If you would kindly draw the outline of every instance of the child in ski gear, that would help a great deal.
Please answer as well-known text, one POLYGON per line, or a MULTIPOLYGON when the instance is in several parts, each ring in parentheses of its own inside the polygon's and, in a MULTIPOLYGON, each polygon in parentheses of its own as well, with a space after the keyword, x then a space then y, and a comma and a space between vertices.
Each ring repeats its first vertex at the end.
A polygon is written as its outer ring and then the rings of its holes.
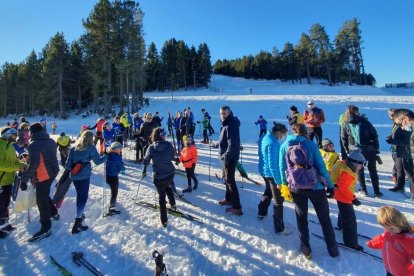
POLYGON ((55 141, 50 138, 40 123, 35 123, 29 128, 32 135, 31 139, 32 141, 27 148, 29 155, 29 166, 23 173, 21 179, 21 187, 23 191, 27 186, 27 182, 31 179, 36 188, 36 200, 40 215, 41 230, 28 240, 31 242, 50 236, 51 223, 50 218, 58 218, 58 212, 50 197, 50 188, 59 171, 59 166, 57 158, 57 145, 55 141))
MULTIPOLYGON (((379 186, 379 181, 376 164, 377 162, 377 154, 380 154, 379 148, 378 135, 374 126, 364 117, 358 114, 356 109, 349 109, 346 119, 341 128, 341 139, 345 150, 347 154, 355 148, 360 148, 362 153, 367 161, 367 167, 370 175, 371 181, 374 191, 374 197, 382 197, 379 186)), ((362 191, 366 196, 367 193, 364 170, 360 170, 358 176, 362 191)))
POLYGON ((273 197, 274 201, 273 210, 274 211, 273 218, 274 227, 276 234, 281 234, 285 229, 283 218, 283 205, 284 199, 281 195, 280 190, 276 186, 281 184, 281 179, 279 167, 279 159, 280 141, 283 141, 286 136, 288 131, 285 125, 274 122, 271 131, 268 131, 264 137, 259 140, 258 154, 259 158, 259 171, 265 182, 266 188, 263 194, 260 202, 258 206, 258 215, 260 219, 267 216, 269 206, 273 197))
POLYGON ((76 202, 76 218, 72 230, 72 235, 88 229, 87 226, 82 225, 82 216, 87 202, 90 183, 90 179, 92 171, 91 160, 96 164, 94 165, 99 165, 105 162, 107 158, 107 155, 100 156, 96 148, 93 144, 93 133, 90 131, 85 131, 78 140, 76 146, 70 150, 65 169, 71 171, 70 175, 76 190, 77 195, 76 202), (77 171, 73 170, 78 167, 77 171))
POLYGON ((112 128, 114 135, 115 138, 114 139, 122 144, 123 144, 124 139, 124 135, 125 127, 122 122, 121 124, 120 118, 121 117, 117 116, 114 118, 114 122, 112 124, 112 128))
POLYGON ((138 113, 136 113, 135 112, 133 121, 134 127, 134 133, 139 132, 141 126, 143 122, 144 122, 142 118, 140 118, 138 113))
POLYGON ((282 195, 288 200, 291 195, 295 206, 297 225, 301 244, 300 249, 306 258, 311 258, 311 247, 309 241, 308 218, 308 200, 311 201, 316 212, 324 234, 327 249, 331 257, 335 257, 339 255, 338 246, 335 239, 335 235, 329 213, 329 207, 327 197, 327 191, 332 198, 334 185, 331 180, 317 145, 306 137, 307 133, 305 125, 301 124, 294 124, 292 128, 293 135, 288 135, 281 147, 279 157, 279 165, 282 185, 289 186, 289 191, 285 187, 282 195))
POLYGON ((182 116, 180 111, 178 111, 174 119, 174 125, 176 137, 177 145, 177 150, 178 152, 181 148, 181 137, 180 128, 182 116))
POLYGON ((99 118, 96 123, 93 127, 87 127, 87 130, 92 130, 96 129, 95 133, 94 137, 95 135, 94 141, 94 145, 96 145, 99 140, 102 146, 104 144, 103 133, 105 121, 105 119, 101 118, 99 118))
POLYGON ((176 209, 176 204, 174 196, 170 186, 173 180, 175 172, 175 168, 172 161, 176 161, 174 149, 171 143, 166 140, 166 134, 163 128, 158 127, 153 130, 151 137, 152 142, 147 151, 143 163, 144 163, 143 176, 146 176, 146 166, 148 166, 152 159, 153 167, 153 181, 159 195, 160 215, 161 222, 165 228, 168 221, 166 205, 166 197, 167 195, 171 208, 172 209, 176 209))
POLYGON ((304 120, 302 115, 298 112, 298 110, 296 106, 291 106, 290 109, 290 115, 289 115, 286 117, 288 120, 289 125, 291 126, 295 124, 304 124, 304 120))
POLYGON ((17 132, 14 128, 10 128, 6 127, 1 130, 0 145, 0 215, 0 238, 5 238, 9 232, 15 229, 9 222, 9 206, 12 193, 12 188, 17 171, 23 170, 27 165, 19 160, 16 156, 15 150, 13 144, 16 140, 17 136, 17 132))
POLYGON ((115 142, 111 144, 111 145, 106 164, 106 183, 110 186, 111 192, 110 206, 108 211, 110 215, 114 214, 118 214, 121 212, 115 209, 118 192, 119 180, 118 176, 120 173, 123 174, 125 173, 125 168, 122 159, 121 154, 122 150, 122 146, 119 142, 115 142))
POLYGON ((44 117, 40 120, 40 124, 42 125, 44 131, 47 133, 47 125, 46 118, 44 117))
POLYGON ((182 162, 186 172, 188 184, 188 187, 181 192, 185 193, 193 191, 191 190, 196 190, 198 186, 198 181, 196 177, 195 176, 195 170, 196 164, 198 160, 197 151, 197 149, 193 142, 193 139, 189 136, 187 136, 185 141, 186 147, 182 148, 181 154, 179 158, 179 162, 182 162), (193 188, 191 185, 191 180, 193 180, 194 184, 193 188))
POLYGON ((158 123, 153 120, 153 118, 152 113, 147 113, 144 119, 144 123, 141 125, 140 132, 140 137, 144 138, 143 139, 144 151, 144 156, 150 144, 151 143, 150 138, 154 129, 158 126, 158 123))
POLYGON ((337 202, 339 211, 338 218, 338 228, 342 229, 344 243, 346 246, 359 251, 363 251, 363 247, 358 244, 357 227, 357 222, 353 205, 359 206, 361 204, 354 194, 358 171, 362 169, 366 161, 359 149, 350 152, 346 160, 338 160, 333 167, 331 174, 332 181, 335 185, 334 198, 337 202))
POLYGON ((387 274, 387 275, 398 276, 414 276, 414 227, 411 226, 406 218, 401 212, 394 208, 389 206, 384 206, 379 208, 377 216, 378 223, 384 228, 385 232, 382 234, 375 237, 367 243, 367 246, 374 249, 382 250, 382 257, 387 274))
POLYGON ((60 154, 61 160, 61 164, 64 168, 68 157, 69 153, 70 145, 72 142, 69 136, 66 135, 63 131, 57 139, 57 141, 58 149, 60 154))
POLYGON ((52 134, 55 134, 56 128, 57 130, 57 126, 56 122, 53 122, 52 125, 52 134))
POLYGON ((200 111, 202 111, 203 117, 203 118, 207 118, 208 120, 208 124, 209 136, 210 136, 215 133, 215 132, 211 125, 211 117, 207 111, 204 108, 200 111))
POLYGON ((156 111, 153 117, 153 121, 156 122, 158 127, 159 127, 163 124, 161 124, 163 119, 164 119, 164 117, 160 118, 159 114, 158 110, 157 113, 156 111))
POLYGON ((238 118, 234 116, 229 106, 224 106, 220 108, 220 113, 222 124, 218 145, 219 151, 219 157, 222 163, 222 173, 226 188, 225 198, 219 201, 219 205, 233 205, 225 210, 235 215, 242 215, 243 213, 238 190, 235 179, 235 175, 236 165, 239 159, 240 153, 240 122, 238 118))
POLYGON ((267 131, 267 121, 262 117, 264 116, 260 115, 258 121, 255 122, 255 125, 259 125, 260 129, 259 136, 259 138, 265 135, 267 131))
POLYGON ((19 144, 23 144, 24 149, 25 148, 29 145, 30 141, 30 137, 29 130, 30 125, 27 123, 22 123, 18 131, 18 137, 17 141, 19 144))
POLYGON ((325 122, 325 119, 323 110, 319 108, 314 105, 313 101, 308 101, 307 105, 308 109, 304 111, 304 113, 303 118, 307 128, 307 136, 312 142, 316 136, 317 144, 318 145, 320 149, 322 146, 322 141, 323 137, 322 136, 323 134, 321 125, 325 122))
POLYGON ((207 116, 205 116, 202 122, 203 128, 203 139, 202 143, 207 144, 209 143, 208 128, 209 130, 209 120, 207 116))
POLYGON ((124 127, 121 132, 120 135, 122 135, 123 139, 124 140, 126 141, 128 137, 129 125, 129 121, 128 119, 129 115, 126 111, 120 118, 120 122, 124 127))
POLYGON ((168 117, 167 126, 170 137, 171 136, 175 135, 174 134, 173 128, 174 124, 172 117, 170 112, 168 112, 168 117))
POLYGON ((106 122, 103 127, 103 135, 105 151, 106 151, 107 147, 108 149, 112 143, 112 141, 113 143, 115 138, 115 134, 114 132, 111 128, 111 126, 109 122, 106 122))
POLYGON ((320 150, 320 152, 325 163, 327 169, 330 174, 335 163, 339 160, 339 154, 335 152, 334 144, 331 140, 326 138, 327 139, 323 139, 322 143, 322 147, 320 150))

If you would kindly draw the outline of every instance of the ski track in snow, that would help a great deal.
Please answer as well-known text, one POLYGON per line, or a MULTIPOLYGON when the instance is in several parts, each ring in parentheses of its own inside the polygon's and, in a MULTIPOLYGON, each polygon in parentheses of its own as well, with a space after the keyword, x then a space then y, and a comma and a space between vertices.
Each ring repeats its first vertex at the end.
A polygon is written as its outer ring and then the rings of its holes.
MULTIPOLYGON (((205 225, 169 215, 169 225, 165 230, 159 222, 159 212, 133 204, 142 166, 126 162, 127 175, 120 176, 120 189, 118 197, 118 207, 122 212, 119 216, 102 218, 103 166, 94 167, 85 221, 90 230, 76 235, 70 234, 75 212, 75 192, 72 185, 60 210, 61 220, 53 223, 51 237, 30 245, 26 240, 39 229, 39 216, 35 207, 30 211, 31 223, 27 223, 27 212, 11 215, 11 221, 19 228, 0 243, 0 275, 60 275, 59 271, 49 262, 49 254, 75 275, 89 275, 85 268, 76 266, 71 259, 71 251, 85 252, 85 258, 106 275, 153 275, 154 263, 151 253, 155 249, 165 254, 164 261, 170 275, 385 275, 384 264, 343 249, 339 258, 330 258, 323 241, 311 236, 312 260, 306 260, 298 251, 299 241, 293 204, 285 202, 284 215, 286 224, 294 229, 294 234, 277 236, 274 232, 272 219, 273 211, 270 205, 268 216, 260 222, 257 218, 257 207, 265 187, 244 182, 236 172, 244 215, 240 217, 225 214, 225 207, 219 206, 216 202, 224 197, 225 187, 213 174, 221 172, 216 149, 212 150, 211 182, 208 180, 209 146, 197 143, 199 158, 196 172, 200 181, 199 189, 184 197, 200 207, 194 207, 177 199, 178 208, 202 219, 205 225)), ((146 94, 151 98, 149 107, 143 109, 140 113, 159 110, 165 118, 167 110, 173 112, 191 105, 196 120, 201 120, 201 108, 205 107, 213 118, 212 124, 217 133, 219 129, 219 106, 229 105, 241 121, 241 138, 244 147, 243 164, 252 179, 263 182, 257 171, 257 144, 258 128, 253 124, 261 114, 271 123, 274 119, 286 123, 286 116, 290 105, 297 105, 301 112, 306 106, 306 101, 312 99, 316 105, 324 109, 327 123, 323 126, 324 136, 332 139, 339 151, 338 118, 348 104, 357 104, 378 129, 384 165, 378 166, 380 181, 384 199, 372 198, 373 190, 368 182, 369 197, 358 196, 363 205, 355 207, 359 232, 372 237, 384 231, 376 222, 376 214, 378 207, 389 204, 404 212, 410 222, 414 222, 414 203, 407 201, 404 196, 387 191, 393 184, 390 178, 392 165, 389 147, 384 141, 392 126, 386 112, 388 108, 402 106, 413 109, 414 97, 402 95, 409 90, 398 90, 400 94, 393 96, 386 90, 368 87, 329 87, 321 85, 292 85, 275 81, 255 81, 217 76, 213 76, 212 86, 223 88, 223 94, 206 90, 174 92, 173 103, 169 92, 146 94), (251 86, 254 95, 247 95, 251 86)), ((81 125, 93 125, 98 116, 92 115, 85 119, 75 116, 65 121, 57 120, 58 129, 76 137, 81 125)), ((149 167, 148 175, 140 184, 139 199, 153 203, 157 201, 149 167)), ((332 224, 336 225, 338 209, 335 201, 330 200, 332 224)), ((178 189, 186 188, 186 177, 176 174, 175 181, 178 189)), ((322 234, 319 225, 309 224, 310 232, 322 234)), ((124 152, 125 159, 134 159, 134 153, 127 147, 124 152)), ((318 220, 310 203, 309 219, 318 220)), ((196 126, 196 138, 200 139, 199 125, 196 126)), ((336 232, 337 241, 342 241, 341 233, 336 232)), ((380 251, 366 250, 380 256, 380 251)), ((31 123, 40 118, 28 118, 31 123)), ((218 140, 218 134, 213 134, 213 140, 218 140)), ((109 188, 105 186, 109 202, 109 188)), ((55 120, 48 118, 48 124, 55 120)), ((7 120, 1 119, 2 125, 7 120)), ((365 239, 359 242, 364 245, 365 239)))

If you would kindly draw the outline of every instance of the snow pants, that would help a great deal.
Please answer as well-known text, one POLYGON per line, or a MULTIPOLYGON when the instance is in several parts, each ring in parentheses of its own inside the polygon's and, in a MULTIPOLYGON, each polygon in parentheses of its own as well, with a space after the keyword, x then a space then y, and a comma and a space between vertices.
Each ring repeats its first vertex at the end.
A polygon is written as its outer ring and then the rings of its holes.
POLYGON ((263 177, 266 187, 261 200, 258 206, 258 216, 266 216, 268 212, 268 208, 271 202, 272 198, 274 199, 273 208, 273 220, 276 233, 277 232, 281 232, 284 230, 283 211, 283 205, 284 199, 281 195, 280 191, 277 187, 272 177, 263 177))
POLYGON ((173 181, 174 175, 170 175, 172 176, 165 178, 167 179, 155 179, 154 177, 154 184, 157 190, 159 197, 160 214, 160 218, 162 223, 166 223, 168 221, 166 203, 166 197, 167 195, 170 205, 171 206, 175 206, 176 204, 174 196, 171 188, 171 184, 173 181))
POLYGON ((198 181, 196 177, 195 176, 195 169, 196 165, 194 163, 193 166, 190 168, 185 168, 187 178, 188 186, 189 187, 191 187, 191 180, 193 180, 194 184, 198 183, 198 181))
POLYGON ((397 187, 401 189, 404 189, 405 183, 405 179, 407 176, 408 182, 409 180, 411 192, 414 192, 414 179, 413 175, 414 171, 413 165, 413 161, 411 158, 407 158, 393 157, 395 163, 394 164, 395 169, 396 173, 397 183, 397 187))
POLYGON ((73 180, 73 183, 75 187, 77 193, 76 204, 76 210, 77 208, 76 214, 76 218, 81 218, 87 203, 89 190, 90 182, 90 178, 86 178, 88 179, 78 180, 73 180))
MULTIPOLYGON (((376 166, 376 152, 362 152, 363 155, 367 161, 368 164, 367 167, 370 175, 371 181, 374 191, 375 195, 380 193, 379 184, 379 179, 376 166)), ((365 178, 364 170, 360 170, 358 173, 358 179, 360 184, 363 191, 367 191, 366 185, 365 178)))
POLYGON ((308 201, 309 199, 312 203, 322 228, 323 233, 325 241, 328 251, 334 250, 338 247, 335 239, 335 235, 331 220, 329 214, 329 206, 325 190, 323 189, 319 190, 299 189, 292 193, 293 199, 295 206, 295 210, 298 230, 301 244, 301 248, 304 247, 310 249, 309 237, 308 218, 308 201))
POLYGON ((0 227, 7 222, 8 222, 9 218, 9 205, 11 200, 12 188, 12 184, 8 185, 7 185, 0 187, 0 227))
POLYGON ((355 212, 352 204, 343 203, 338 201, 337 203, 338 205, 339 211, 338 218, 338 222, 337 226, 341 229, 342 229, 343 237, 343 241, 345 245, 352 247, 354 247, 358 245, 357 229, 357 224, 355 212))
POLYGON ((119 180, 118 176, 112 176, 106 175, 106 181, 109 186, 110 186, 111 192, 110 204, 110 208, 116 206, 118 192, 119 186, 119 180))
POLYGON ((237 185, 235 179, 235 175, 236 163, 229 162, 223 164, 223 168, 222 169, 223 173, 223 177, 226 187, 225 199, 232 202, 232 207, 236 209, 240 209, 241 207, 240 199, 238 190, 237 185))
POLYGON ((316 138, 317 144, 319 148, 322 148, 322 142, 323 136, 322 138, 323 132, 321 127, 312 127, 314 128, 308 127, 307 130, 307 136, 309 140, 313 141, 314 138, 316 138))
POLYGON ((58 211, 50 197, 50 188, 53 181, 54 177, 42 182, 38 182, 36 185, 36 196, 37 204, 40 215, 41 231, 46 232, 50 230, 51 226, 51 222, 50 220, 51 216, 57 215, 58 211))

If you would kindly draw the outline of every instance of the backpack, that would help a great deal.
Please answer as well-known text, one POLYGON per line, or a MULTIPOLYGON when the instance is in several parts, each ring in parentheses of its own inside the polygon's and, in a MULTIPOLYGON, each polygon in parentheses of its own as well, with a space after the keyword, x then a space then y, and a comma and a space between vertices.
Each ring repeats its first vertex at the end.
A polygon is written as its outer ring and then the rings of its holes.
POLYGON ((287 181, 289 184, 289 188, 293 191, 299 189, 314 189, 316 184, 318 180, 318 172, 310 160, 308 152, 303 142, 289 144, 287 151, 286 157, 287 169, 286 171, 287 181))

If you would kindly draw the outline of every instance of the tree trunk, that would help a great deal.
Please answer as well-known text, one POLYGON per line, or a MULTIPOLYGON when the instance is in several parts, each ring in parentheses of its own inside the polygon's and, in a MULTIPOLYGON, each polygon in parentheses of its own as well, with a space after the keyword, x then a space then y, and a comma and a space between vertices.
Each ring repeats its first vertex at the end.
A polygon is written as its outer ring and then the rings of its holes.
POLYGON ((133 74, 133 77, 131 87, 131 110, 133 113, 137 111, 137 105, 136 88, 136 74, 133 74))
POLYGON ((127 68, 126 73, 126 89, 125 93, 127 106, 127 112, 130 112, 130 106, 129 89, 129 71, 127 68))
POLYGON ((331 70, 330 66, 327 64, 326 63, 326 68, 328 77, 328 81, 330 86, 332 85, 332 81, 331 70))
POLYGON ((359 46, 359 53, 361 64, 362 73, 363 75, 364 85, 367 85, 367 81, 365 71, 364 65, 363 61, 362 52, 361 48, 359 46))
POLYGON ((122 72, 120 72, 119 75, 119 86, 118 93, 120 108, 120 112, 123 113, 124 111, 124 103, 123 99, 124 91, 124 85, 122 72))
POLYGON ((307 84, 311 85, 310 69, 310 63, 309 59, 306 59, 306 63, 307 79, 307 84))
POLYGON ((81 90, 80 77, 78 77, 78 100, 79 112, 81 112, 82 108, 82 97, 81 90))
POLYGON ((59 117, 61 120, 64 112, 63 101, 63 71, 61 67, 59 70, 59 108, 60 112, 59 117))

